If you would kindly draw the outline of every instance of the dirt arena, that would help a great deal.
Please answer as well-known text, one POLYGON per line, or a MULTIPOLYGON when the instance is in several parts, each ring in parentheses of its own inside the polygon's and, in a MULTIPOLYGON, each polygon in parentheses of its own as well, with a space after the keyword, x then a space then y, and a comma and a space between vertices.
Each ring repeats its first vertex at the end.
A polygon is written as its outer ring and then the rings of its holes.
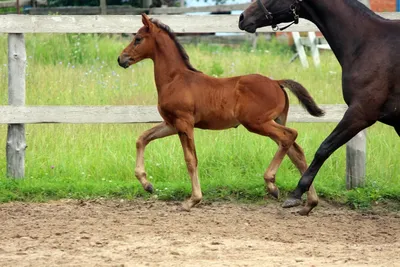
POLYGON ((208 266, 367 266, 400 266, 400 214, 392 213, 366 214, 323 204, 309 217, 296 216, 293 210, 284 210, 276 203, 261 205, 252 205, 225 203, 202 204, 189 213, 176 210, 178 203, 155 201, 86 201, 64 200, 47 203, 9 203, 0 205, 0 266, 208 266))

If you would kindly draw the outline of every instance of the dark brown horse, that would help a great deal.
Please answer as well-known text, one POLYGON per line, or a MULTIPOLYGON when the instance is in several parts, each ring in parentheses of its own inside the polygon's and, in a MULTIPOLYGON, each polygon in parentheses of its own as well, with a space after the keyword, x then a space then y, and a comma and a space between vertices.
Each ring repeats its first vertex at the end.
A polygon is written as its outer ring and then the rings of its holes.
POLYGON ((312 162, 288 200, 284 204, 284 208, 299 205, 302 194, 308 190, 319 170, 325 161, 333 152, 352 138, 359 132, 378 121, 394 127, 400 137, 400 22, 388 20, 380 17, 356 0, 258 0, 253 3, 240 15, 239 28, 251 32, 255 32, 257 28, 265 26, 275 26, 283 22, 297 22, 299 17, 304 18, 316 24, 326 38, 342 67, 342 84, 343 96, 348 108, 344 116, 332 133, 326 138, 317 151, 312 162))
MULTIPOLYGON (((204 74, 197 70, 190 64, 188 56, 168 26, 142 15, 143 27, 139 29, 133 40, 122 52, 118 59, 119 65, 125 68, 149 57, 154 63, 155 81, 158 94, 158 110, 165 121, 143 133, 137 140, 137 154, 135 174, 145 190, 149 192, 153 192, 153 187, 146 178, 146 173, 144 167, 144 150, 147 144, 156 139, 178 134, 183 148, 185 160, 192 183, 192 194, 189 200, 183 203, 183 209, 188 210, 200 201, 202 197, 198 175, 194 138, 194 128, 220 130, 239 126, 241 124, 251 132, 270 137, 278 144, 278 150, 264 175, 267 189, 270 194, 277 197, 279 192, 275 184, 275 175, 286 153, 302 174, 307 168, 305 157, 301 147, 295 142, 297 131, 285 126, 289 106, 288 97, 282 86, 289 88, 297 97, 310 114, 314 116, 322 116, 323 114, 305 88, 298 83, 290 80, 284 80, 276 81, 260 75, 250 75, 227 78, 215 78, 204 74)), ((301 212, 307 213, 317 204, 318 199, 313 187, 310 187, 307 204, 301 212)))

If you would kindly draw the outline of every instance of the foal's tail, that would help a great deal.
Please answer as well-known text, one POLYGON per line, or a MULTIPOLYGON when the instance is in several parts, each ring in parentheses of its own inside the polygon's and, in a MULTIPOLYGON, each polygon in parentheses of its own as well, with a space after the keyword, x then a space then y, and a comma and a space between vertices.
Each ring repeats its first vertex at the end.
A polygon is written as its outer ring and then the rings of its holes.
POLYGON ((292 80, 279 80, 278 82, 280 85, 290 89, 290 90, 299 100, 301 104, 312 116, 319 117, 323 116, 325 112, 317 106, 317 105, 307 90, 299 83, 292 80))

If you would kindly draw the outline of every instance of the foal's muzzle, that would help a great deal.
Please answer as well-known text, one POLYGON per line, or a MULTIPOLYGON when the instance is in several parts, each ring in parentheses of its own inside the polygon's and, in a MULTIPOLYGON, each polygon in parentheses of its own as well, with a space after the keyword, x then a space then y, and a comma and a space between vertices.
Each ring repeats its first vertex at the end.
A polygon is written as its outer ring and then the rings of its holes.
POLYGON ((118 63, 121 67, 126 68, 127 68, 131 65, 130 64, 129 65, 130 61, 129 57, 123 56, 121 57, 120 55, 118 58, 118 63))

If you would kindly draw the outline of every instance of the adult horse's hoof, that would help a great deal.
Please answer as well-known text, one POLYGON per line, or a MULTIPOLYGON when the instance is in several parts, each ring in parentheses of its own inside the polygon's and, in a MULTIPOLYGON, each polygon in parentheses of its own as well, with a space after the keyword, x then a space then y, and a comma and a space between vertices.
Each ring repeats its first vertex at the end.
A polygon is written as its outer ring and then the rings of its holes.
POLYGON ((302 203, 301 199, 291 198, 288 199, 283 203, 282 207, 285 208, 289 208, 298 206, 302 204, 302 203))
POLYGON ((152 194, 154 191, 152 184, 151 185, 150 183, 146 185, 144 189, 148 192, 152 194))

